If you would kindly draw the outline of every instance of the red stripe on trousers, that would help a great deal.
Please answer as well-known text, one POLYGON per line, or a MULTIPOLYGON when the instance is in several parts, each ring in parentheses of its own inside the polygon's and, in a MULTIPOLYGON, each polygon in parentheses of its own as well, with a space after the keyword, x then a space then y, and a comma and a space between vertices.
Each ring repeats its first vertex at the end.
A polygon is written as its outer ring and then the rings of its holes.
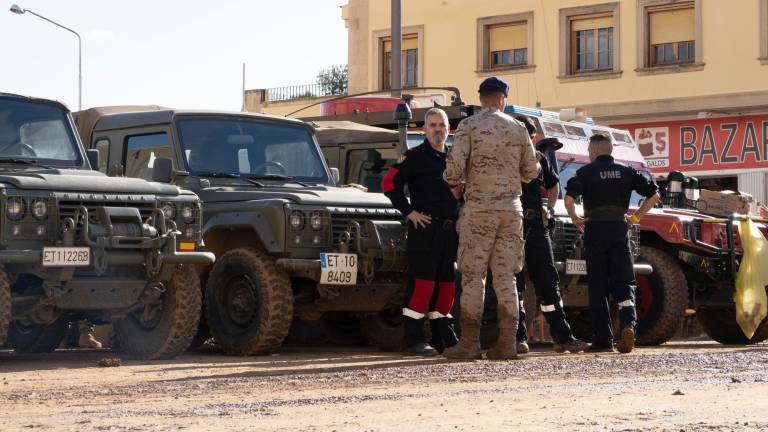
POLYGON ((435 282, 431 280, 419 279, 415 279, 413 292, 408 303, 407 308, 419 313, 426 313, 435 287, 435 282))
POLYGON ((455 282, 439 282, 438 287, 438 291, 435 306, 436 311, 443 315, 447 316, 450 312, 453 306, 455 295, 455 282))
POLYGON ((383 179, 381 185, 383 193, 389 192, 395 188, 394 178, 399 171, 399 169, 395 167, 391 167, 383 179))

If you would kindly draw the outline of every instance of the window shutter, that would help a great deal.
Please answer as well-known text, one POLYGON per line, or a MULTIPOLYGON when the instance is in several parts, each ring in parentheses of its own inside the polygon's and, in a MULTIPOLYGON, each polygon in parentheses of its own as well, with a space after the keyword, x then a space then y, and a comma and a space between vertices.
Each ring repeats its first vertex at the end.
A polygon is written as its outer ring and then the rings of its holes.
POLYGON ((663 44, 670 43, 695 40, 695 27, 694 8, 681 9, 652 12, 649 15, 649 28, 651 45, 663 44))

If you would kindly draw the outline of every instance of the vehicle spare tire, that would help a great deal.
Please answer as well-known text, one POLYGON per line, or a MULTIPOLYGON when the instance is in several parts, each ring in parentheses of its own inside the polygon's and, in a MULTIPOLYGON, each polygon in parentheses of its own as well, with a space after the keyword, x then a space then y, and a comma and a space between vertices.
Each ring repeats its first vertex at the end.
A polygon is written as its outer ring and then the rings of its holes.
POLYGON ((764 319, 755 332, 752 338, 747 338, 738 324, 736 320, 736 316, 735 305, 727 307, 703 307, 697 310, 696 316, 705 332, 709 337, 722 344, 735 345, 742 345, 755 344, 764 341, 768 338, 768 318, 764 319))
POLYGON ((113 327, 119 346, 135 357, 145 359, 169 359, 186 350, 197 332, 202 309, 199 277, 191 266, 181 265, 175 271, 170 281, 165 283, 165 289, 158 303, 146 305, 123 318, 114 322, 113 327))
POLYGON ((684 318, 689 298, 687 283, 685 276, 679 265, 674 258, 665 252, 653 247, 641 246, 636 262, 650 264, 653 268, 653 273, 649 275, 636 275, 636 308, 638 320, 637 331, 637 344, 642 345, 660 345, 671 339, 680 327, 684 318))
POLYGON ((289 332, 293 318, 293 295, 289 276, 277 269, 273 260, 257 250, 249 248, 240 248, 229 251, 219 258, 211 271, 206 289, 205 300, 205 310, 208 327, 217 344, 229 355, 252 355, 269 353, 280 347, 289 332))
POLYGON ((8 332, 8 343, 16 352, 23 353, 44 353, 53 352, 61 343, 66 336, 69 326, 69 316, 63 315, 51 324, 38 324, 29 322, 22 320, 15 320, 11 322, 8 332))
POLYGON ((0 268, 0 347, 2 347, 5 343, 11 320, 11 295, 10 284, 6 273, 0 268))

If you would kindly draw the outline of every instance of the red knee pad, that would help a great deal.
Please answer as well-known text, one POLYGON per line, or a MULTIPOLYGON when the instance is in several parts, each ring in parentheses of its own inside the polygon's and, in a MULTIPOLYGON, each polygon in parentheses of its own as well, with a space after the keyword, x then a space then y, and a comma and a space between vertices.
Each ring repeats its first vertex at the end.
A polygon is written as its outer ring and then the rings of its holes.
POLYGON ((435 287, 435 282, 431 280, 419 279, 415 279, 413 292, 406 307, 420 313, 426 313, 431 298, 435 287))
POLYGON ((439 282, 438 287, 438 293, 435 305, 435 310, 440 313, 446 316, 449 314, 453 306, 455 297, 455 282, 439 282))

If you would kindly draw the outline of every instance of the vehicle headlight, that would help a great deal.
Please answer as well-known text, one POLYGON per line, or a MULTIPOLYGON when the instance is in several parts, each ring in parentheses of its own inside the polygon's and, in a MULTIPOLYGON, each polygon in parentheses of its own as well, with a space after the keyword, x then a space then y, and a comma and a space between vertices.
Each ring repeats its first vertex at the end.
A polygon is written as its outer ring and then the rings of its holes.
POLYGON ((46 201, 42 199, 37 199, 32 202, 31 209, 32 214, 36 219, 41 220, 45 219, 48 215, 48 206, 46 201))
POLYGON ((22 198, 18 197, 12 197, 7 200, 7 214, 10 219, 14 220, 18 220, 23 218, 25 211, 25 204, 22 198))
POLYGON ((293 210, 290 214, 289 222, 292 229, 297 230, 301 230, 304 225, 304 216, 302 212, 297 210, 293 210))
POLYGON ((310 218, 310 224, 313 230, 321 230, 323 227, 323 213, 319 211, 315 211, 311 213, 310 218))
POLYGON ((186 222, 191 222, 194 218, 194 211, 193 206, 189 204, 185 204, 182 208, 181 210, 181 214, 183 218, 186 222))
POLYGON ((166 218, 170 219, 174 219, 175 215, 175 208, 173 204, 168 202, 161 204, 161 210, 164 214, 166 218))

